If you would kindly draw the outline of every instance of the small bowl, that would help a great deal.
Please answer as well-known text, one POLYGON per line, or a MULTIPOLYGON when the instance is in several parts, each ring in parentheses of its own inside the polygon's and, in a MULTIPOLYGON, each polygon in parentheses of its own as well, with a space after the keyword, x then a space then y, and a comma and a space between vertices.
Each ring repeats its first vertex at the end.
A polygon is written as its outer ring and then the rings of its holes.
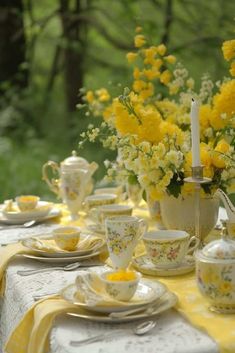
POLYGON ((102 274, 100 278, 104 284, 105 289, 108 295, 116 300, 123 301, 129 301, 134 295, 136 291, 141 275, 137 272, 133 271, 123 272, 114 271, 110 271, 102 274), (129 272, 133 273, 136 277, 133 279, 122 279, 122 276, 125 276, 125 273, 129 273, 129 272), (117 274, 117 279, 108 279, 108 278, 111 274, 115 278, 115 274, 117 274), (118 278, 120 273, 120 279, 118 278))
POLYGON ((23 195, 15 198, 15 200, 19 209, 24 212, 24 211, 28 211, 33 210, 36 208, 38 203, 40 199, 40 197, 32 195, 23 195))
POLYGON ((77 227, 71 227, 67 226, 69 227, 61 227, 54 230, 53 229, 52 235, 53 233, 53 238, 58 247, 64 250, 69 251, 73 251, 75 250, 80 238, 81 229, 77 227))

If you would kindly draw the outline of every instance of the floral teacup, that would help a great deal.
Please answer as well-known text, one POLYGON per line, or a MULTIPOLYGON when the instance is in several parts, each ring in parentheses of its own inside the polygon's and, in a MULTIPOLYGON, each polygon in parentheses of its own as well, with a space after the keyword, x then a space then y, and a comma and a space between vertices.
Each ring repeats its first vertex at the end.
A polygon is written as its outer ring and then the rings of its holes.
POLYGON ((197 248, 199 241, 199 239, 195 237, 190 237, 190 235, 184 231, 174 230, 162 230, 158 231, 154 231, 148 232, 144 235, 143 239, 146 249, 148 255, 153 264, 160 268, 173 268, 179 266, 182 262, 185 256, 190 252, 197 248), (190 245, 195 242, 194 246, 190 245))
POLYGON ((115 268, 125 269, 129 264, 131 260, 134 250, 139 240, 147 229, 147 222, 144 220, 136 217, 130 216, 118 216, 105 219, 105 224, 107 244, 110 258, 115 268))
POLYGON ((91 195, 86 197, 85 201, 85 205, 88 210, 95 207, 102 206, 108 204, 114 204, 117 199, 117 194, 105 193, 103 194, 97 194, 91 195))
POLYGON ((97 223, 99 224, 100 228, 104 229, 104 227, 105 219, 110 217, 124 215, 131 215, 132 213, 133 208, 131 206, 127 205, 112 204, 110 205, 106 205, 91 209, 90 214, 91 219, 97 223))
POLYGON ((106 272, 101 275, 101 280, 103 281, 105 289, 108 295, 113 298, 117 300, 124 301, 129 301, 134 295, 136 291, 141 276, 139 273, 131 271, 129 272, 124 272, 124 270, 122 274, 122 272, 106 272))
POLYGON ((53 233, 53 238, 58 247, 64 250, 71 251, 75 250, 80 238, 81 229, 77 227, 74 227, 66 226, 64 227, 60 227, 53 230, 52 235, 53 233))

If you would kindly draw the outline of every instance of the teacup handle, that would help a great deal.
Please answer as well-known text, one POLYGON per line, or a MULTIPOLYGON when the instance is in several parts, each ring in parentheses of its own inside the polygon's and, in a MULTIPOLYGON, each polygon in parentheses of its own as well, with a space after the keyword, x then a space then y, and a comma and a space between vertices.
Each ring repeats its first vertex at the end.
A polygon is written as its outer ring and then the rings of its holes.
POLYGON ((137 241, 138 241, 142 238, 143 234, 147 231, 148 225, 147 221, 144 219, 139 219, 138 221, 140 229, 139 227, 139 229, 137 241))
POLYGON ((188 243, 188 247, 187 254, 189 254, 193 252, 195 250, 196 250, 198 246, 200 241, 198 237, 194 236, 192 236, 189 241, 188 243), (192 244, 192 242, 195 242, 195 245, 192 247, 190 247, 190 244, 192 244))

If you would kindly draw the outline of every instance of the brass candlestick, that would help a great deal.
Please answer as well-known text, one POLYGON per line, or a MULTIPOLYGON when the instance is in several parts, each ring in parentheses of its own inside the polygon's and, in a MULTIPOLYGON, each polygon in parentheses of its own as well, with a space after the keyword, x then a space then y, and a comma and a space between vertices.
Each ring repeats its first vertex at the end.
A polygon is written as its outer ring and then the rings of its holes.
POLYGON ((201 236, 200 217, 200 196, 201 184, 210 183, 211 179, 203 176, 203 170, 204 166, 200 165, 202 166, 198 166, 192 167, 192 176, 184 179, 185 182, 192 183, 196 186, 194 186, 195 204, 195 235, 200 241, 198 247, 203 247, 203 244, 201 236))

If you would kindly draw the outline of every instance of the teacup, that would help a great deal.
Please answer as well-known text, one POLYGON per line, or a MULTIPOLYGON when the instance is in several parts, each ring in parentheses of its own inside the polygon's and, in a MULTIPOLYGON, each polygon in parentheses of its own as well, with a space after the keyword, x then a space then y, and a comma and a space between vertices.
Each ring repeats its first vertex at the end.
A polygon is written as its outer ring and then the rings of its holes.
POLYGON ((106 272, 102 274, 100 278, 104 284, 104 287, 108 295, 116 300, 125 301, 129 301, 134 295, 136 291, 141 276, 139 273, 132 271, 124 272, 126 271, 120 272, 115 272, 109 271, 111 272, 106 272), (129 278, 128 279, 128 274, 133 275, 129 278))
POLYGON ((130 216, 115 216, 117 217, 106 218, 105 223, 106 236, 108 249, 110 258, 115 268, 125 269, 129 264, 131 260, 134 250, 139 240, 143 235, 147 229, 147 222, 144 220, 136 217, 130 216))
POLYGON ((199 243, 199 239, 194 236, 190 238, 190 235, 184 231, 176 230, 161 230, 157 231, 152 231, 145 233, 143 239, 147 253, 150 259, 153 264, 160 268, 173 268, 179 266, 182 262, 186 255, 196 249, 199 243), (194 242, 196 243, 192 246, 190 245, 194 242))
POLYGON ((55 241, 58 247, 64 250, 71 251, 75 250, 80 238, 81 229, 77 227, 73 227, 65 226, 66 227, 61 227, 56 229, 52 231, 54 241, 55 241))
POLYGON ((85 199, 85 205, 87 210, 91 209, 92 208, 108 204, 113 204, 117 200, 117 196, 116 194, 108 193, 101 194, 103 193, 99 194, 96 194, 88 196, 85 199))
POLYGON ((99 225, 103 230, 104 228, 104 223, 106 218, 114 216, 127 215, 131 215, 133 210, 132 206, 126 205, 113 204, 109 205, 106 205, 97 207, 90 210, 90 216, 93 221, 99 224, 99 225))
POLYGON ((32 195, 23 195, 21 196, 17 196, 15 200, 19 209, 24 212, 24 211, 28 211, 32 210, 36 208, 39 200, 40 200, 40 197, 32 195))
POLYGON ((110 193, 113 194, 117 195, 117 198, 119 202, 121 199, 121 197, 123 193, 123 187, 121 186, 114 186, 112 187, 107 187, 95 189, 94 194, 110 194, 110 193))

